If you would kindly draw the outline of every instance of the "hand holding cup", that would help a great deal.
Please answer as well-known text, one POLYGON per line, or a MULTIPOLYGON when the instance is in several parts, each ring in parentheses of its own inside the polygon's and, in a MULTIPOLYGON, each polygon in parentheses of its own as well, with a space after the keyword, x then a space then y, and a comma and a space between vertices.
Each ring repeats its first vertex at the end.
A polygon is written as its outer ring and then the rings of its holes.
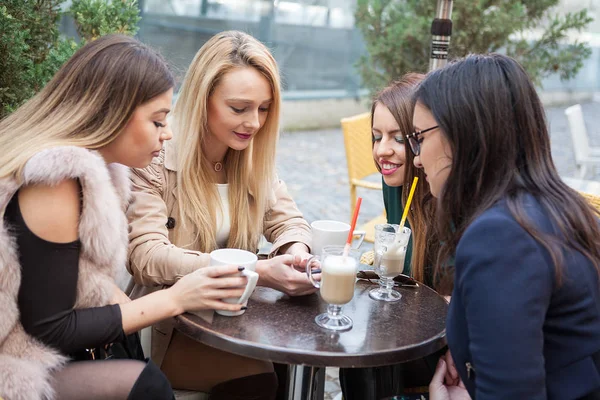
POLYGON ((211 266, 199 269, 183 277, 169 289, 171 292, 176 305, 183 311, 188 312, 211 309, 220 310, 224 310, 232 312, 239 312, 244 304, 233 304, 223 301, 224 298, 239 297, 243 294, 247 281, 246 276, 235 276, 239 271, 240 267, 236 265, 224 265, 220 266, 211 266))

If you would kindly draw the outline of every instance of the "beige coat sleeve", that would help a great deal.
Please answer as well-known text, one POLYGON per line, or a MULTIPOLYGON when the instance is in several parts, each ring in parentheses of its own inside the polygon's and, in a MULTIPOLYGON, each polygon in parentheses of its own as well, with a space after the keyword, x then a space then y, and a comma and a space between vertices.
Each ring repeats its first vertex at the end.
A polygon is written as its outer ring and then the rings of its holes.
POLYGON ((270 257, 277 255, 281 247, 291 243, 298 242, 306 244, 310 250, 311 246, 311 231, 310 227, 288 192, 286 184, 282 180, 277 180, 274 189, 274 196, 271 202, 271 206, 265 216, 264 227, 264 234, 267 240, 273 244, 270 254, 270 257))
POLYGON ((201 267, 209 265, 210 255, 177 247, 170 242, 166 225, 168 218, 167 206, 164 201, 162 192, 165 188, 162 166, 151 163, 149 167, 142 169, 134 169, 131 174, 132 186, 132 201, 127 212, 129 227, 128 269, 133 276, 136 283, 146 286, 171 285, 183 276, 201 267))

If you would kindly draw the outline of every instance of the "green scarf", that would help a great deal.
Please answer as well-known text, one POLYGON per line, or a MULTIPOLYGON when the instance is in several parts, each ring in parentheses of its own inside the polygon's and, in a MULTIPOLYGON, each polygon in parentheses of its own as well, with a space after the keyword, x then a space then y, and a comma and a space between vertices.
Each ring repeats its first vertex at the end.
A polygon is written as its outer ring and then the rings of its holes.
MULTIPOLYGON (((382 180, 384 205, 386 212, 388 224, 399 224, 401 219, 402 213, 403 212, 401 199, 402 191, 402 187, 392 187, 387 185, 382 180)), ((404 265, 403 274, 411 276, 411 264, 413 245, 412 233, 409 241, 404 265)), ((411 228, 407 218, 404 225, 409 228, 411 228)))

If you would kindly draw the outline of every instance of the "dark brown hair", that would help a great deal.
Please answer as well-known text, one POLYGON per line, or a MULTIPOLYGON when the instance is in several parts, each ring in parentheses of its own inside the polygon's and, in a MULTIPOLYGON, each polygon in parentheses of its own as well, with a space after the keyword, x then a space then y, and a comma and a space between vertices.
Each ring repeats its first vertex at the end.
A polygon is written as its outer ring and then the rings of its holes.
MULTIPOLYGON (((412 154, 407 143, 405 145, 406 157, 404 183, 402 189, 402 206, 406 203, 414 176, 420 177, 417 186, 408 216, 408 220, 411 227, 413 240, 413 249, 411 263, 411 272, 414 278, 422 283, 428 281, 431 274, 428 270, 433 264, 439 245, 437 235, 433 234, 435 227, 435 203, 431 194, 423 171, 414 167, 412 154)), ((407 136, 413 129, 412 121, 414 105, 412 101, 412 97, 416 88, 425 76, 417 73, 408 73, 379 92, 374 98, 371 110, 371 126, 373 122, 373 116, 377 105, 381 104, 388 108, 398 125, 402 135, 407 136)), ((380 165, 376 164, 378 170, 380 165)))
POLYGON ((452 157, 451 170, 438 198, 438 227, 443 242, 437 265, 440 272, 439 266, 446 265, 455 253, 457 245, 467 227, 482 213, 501 199, 506 199, 507 208, 519 224, 549 252, 556 270, 557 278, 560 283, 564 249, 569 248, 581 252, 593 263, 597 270, 600 266, 600 229, 593 209, 577 192, 567 186, 558 175, 552 159, 550 141, 543 108, 534 86, 524 69, 512 58, 497 54, 484 55, 471 55, 429 74, 415 93, 415 100, 430 110, 450 146, 452 157), (545 233, 531 223, 524 210, 525 199, 529 195, 534 196, 549 217, 557 234, 545 233))

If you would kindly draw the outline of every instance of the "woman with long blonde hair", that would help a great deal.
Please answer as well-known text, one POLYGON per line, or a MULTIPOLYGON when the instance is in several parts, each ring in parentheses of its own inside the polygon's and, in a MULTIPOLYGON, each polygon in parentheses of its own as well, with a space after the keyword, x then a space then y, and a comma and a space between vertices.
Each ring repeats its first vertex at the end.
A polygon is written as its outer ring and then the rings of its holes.
MULTIPOLYGON (((173 113, 174 143, 167 146, 148 168, 135 170, 133 174, 134 200, 129 208, 130 236, 129 263, 136 282, 135 294, 175 283, 180 277, 209 265, 209 252, 221 247, 237 248, 257 252, 261 235, 273 243, 268 259, 257 262, 256 269, 260 276, 258 284, 282 291, 289 295, 309 294, 315 291, 305 275, 294 267, 309 256, 311 230, 288 193, 285 184, 277 178, 275 168, 281 101, 279 71, 274 58, 265 46, 249 35, 235 30, 216 34, 197 53, 184 79, 173 113)), ((173 330, 172 320, 156 325, 152 335, 153 357, 177 388, 210 391, 213 398, 273 398, 276 385, 271 363, 248 359, 216 350, 193 341, 173 330)))
POLYGON ((142 355, 129 354, 136 359, 97 360, 114 343, 129 343, 127 336, 158 321, 192 310, 207 309, 239 310, 241 306, 227 304, 219 299, 241 293, 237 286, 245 284, 243 278, 215 278, 238 271, 237 266, 211 267, 186 276, 169 289, 132 301, 116 286, 115 277, 125 268, 127 245, 127 224, 124 212, 130 195, 129 167, 146 167, 172 134, 165 121, 171 107, 174 80, 163 58, 151 49, 132 38, 116 35, 101 38, 84 46, 73 55, 41 92, 0 123, 0 209, 4 215, 0 230, 0 308, 2 312, 0 337, 0 398, 11 399, 172 399, 174 394, 165 376, 154 364, 141 361, 142 355), (211 292, 212 297, 196 295, 201 287, 211 292))

